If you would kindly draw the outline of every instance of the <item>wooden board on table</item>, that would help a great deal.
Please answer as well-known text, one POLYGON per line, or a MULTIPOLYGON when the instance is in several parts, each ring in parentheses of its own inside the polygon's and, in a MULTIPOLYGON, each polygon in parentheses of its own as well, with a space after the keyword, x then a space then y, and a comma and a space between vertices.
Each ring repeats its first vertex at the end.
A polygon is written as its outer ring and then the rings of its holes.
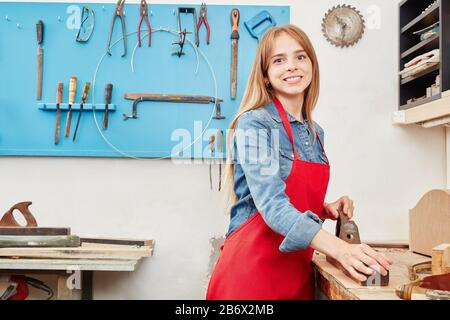
POLYGON ((430 256, 432 255, 432 248, 443 243, 450 243, 450 189, 436 189, 428 192, 422 197, 414 208, 409 211, 410 233, 410 249, 414 252, 430 256))
POLYGON ((19 236, 10 236, 0 235, 0 248, 11 248, 24 247, 28 248, 33 247, 80 247, 80 237, 72 235, 66 236, 36 236, 38 235, 30 236, 21 235, 19 236))
POLYGON ((62 228, 40 227, 0 227, 0 235, 11 235, 18 236, 22 235, 27 236, 62 236, 71 234, 71 228, 62 228))
POLYGON ((447 244, 441 244, 437 246, 432 249, 432 274, 434 275, 438 275, 448 273, 450 273, 450 243, 445 243, 447 244))
POLYGON ((0 248, 0 257, 40 258, 53 259, 105 259, 120 260, 139 259, 143 257, 150 257, 153 252, 153 240, 152 245, 139 247, 133 246, 104 244, 84 243, 79 247, 73 248, 0 248))
POLYGON ((120 260, 80 259, 36 259, 22 258, 18 259, 6 258, 0 258, 0 270, 10 273, 15 273, 19 270, 52 270, 73 271, 77 270, 82 271, 134 271, 139 259, 120 260))
POLYGON ((119 238, 87 237, 82 237, 81 240, 82 243, 89 243, 110 244, 122 245, 139 246, 153 246, 153 240, 141 239, 133 239, 119 238))
POLYGON ((330 299, 337 300, 372 299, 387 300, 395 300, 399 299, 395 293, 395 288, 399 285, 409 283, 408 267, 418 263, 431 261, 430 257, 419 255, 404 249, 376 249, 381 252, 393 260, 390 272, 389 286, 385 287, 366 287, 362 286, 356 281, 346 275, 340 270, 326 261, 326 255, 315 253, 313 262, 318 274, 318 285, 325 295, 330 299))

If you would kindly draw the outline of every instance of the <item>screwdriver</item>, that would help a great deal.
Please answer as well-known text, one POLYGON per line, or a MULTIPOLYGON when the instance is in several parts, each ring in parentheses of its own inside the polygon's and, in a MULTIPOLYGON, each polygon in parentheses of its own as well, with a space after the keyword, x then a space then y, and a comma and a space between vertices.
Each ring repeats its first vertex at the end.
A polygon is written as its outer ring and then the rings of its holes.
POLYGON ((213 135, 211 135, 209 141, 209 145, 211 153, 211 160, 209 164, 209 170, 210 186, 211 191, 212 189, 212 159, 214 155, 214 150, 215 136, 213 135))
POLYGON ((111 102, 111 98, 113 86, 111 83, 108 83, 105 88, 105 111, 103 119, 103 129, 107 129, 108 125, 109 111, 109 105, 111 102))
POLYGON ((84 85, 81 101, 79 115, 78 113, 78 117, 75 130, 73 137, 73 141, 75 141, 81 118, 82 117, 83 107, 87 99, 89 93, 90 87, 91 86, 90 82, 86 82, 84 85))
POLYGON ((223 150, 223 131, 221 130, 219 130, 217 134, 217 138, 218 140, 217 145, 217 149, 219 154, 222 158, 220 159, 219 160, 219 182, 218 191, 221 191, 221 187, 222 171, 222 163, 223 155, 222 156, 223 150))
POLYGON ((62 103, 63 89, 63 83, 59 82, 57 86, 56 108, 56 125, 54 143, 56 146, 59 142, 60 131, 61 113, 60 104, 62 103))
POLYGON ((69 97, 68 112, 66 120, 65 135, 65 137, 69 137, 70 133, 71 122, 72 116, 72 106, 74 103, 76 94, 77 84, 77 78, 74 76, 70 78, 69 89, 69 97))

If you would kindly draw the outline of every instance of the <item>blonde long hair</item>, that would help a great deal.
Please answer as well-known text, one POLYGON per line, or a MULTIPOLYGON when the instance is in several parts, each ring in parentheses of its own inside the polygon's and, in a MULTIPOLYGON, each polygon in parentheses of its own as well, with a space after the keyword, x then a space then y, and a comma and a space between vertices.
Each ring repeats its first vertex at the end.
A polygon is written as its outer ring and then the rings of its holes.
POLYGON ((316 54, 311 42, 306 33, 295 25, 290 24, 271 28, 265 33, 258 46, 255 59, 252 68, 240 106, 236 115, 229 126, 228 135, 228 157, 225 172, 226 198, 227 202, 226 210, 229 214, 231 206, 238 200, 234 191, 234 165, 231 156, 233 144, 233 135, 236 124, 240 116, 244 113, 251 110, 263 107, 273 100, 274 96, 270 88, 266 86, 264 79, 266 78, 270 62, 270 58, 275 40, 279 35, 284 33, 290 36, 302 46, 312 63, 312 78, 311 83, 305 90, 304 104, 303 102, 304 111, 313 131, 315 137, 316 131, 312 117, 312 111, 317 103, 320 85, 319 68, 316 54))

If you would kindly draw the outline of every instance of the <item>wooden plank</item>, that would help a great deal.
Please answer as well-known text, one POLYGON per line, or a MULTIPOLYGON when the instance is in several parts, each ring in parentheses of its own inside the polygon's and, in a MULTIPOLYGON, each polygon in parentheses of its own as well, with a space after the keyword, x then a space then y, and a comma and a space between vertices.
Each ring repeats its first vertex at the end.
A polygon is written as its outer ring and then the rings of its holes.
POLYGON ((78 260, 70 259, 20 259, 0 258, 0 269, 5 272, 12 273, 17 273, 17 270, 55 270, 68 271, 78 270, 82 271, 86 270, 97 271, 134 271, 139 259, 121 260, 109 260, 87 259, 76 259, 78 260))
POLYGON ((429 64, 429 66, 425 69, 415 74, 402 79, 401 81, 401 85, 404 85, 421 78, 440 69, 440 64, 438 63, 432 63, 434 64, 429 64))
POLYGON ((432 249, 432 274, 434 275, 438 275, 448 273, 450 273, 450 243, 446 243, 448 244, 442 244, 437 246, 432 249))
POLYGON ((0 238, 0 248, 7 248, 28 247, 26 248, 35 247, 79 247, 81 244, 79 236, 68 235, 70 236, 8 236, 2 235, 0 238))
POLYGON ((426 255, 431 256, 433 247, 443 243, 450 243, 450 190, 444 189, 436 189, 428 192, 422 197, 414 208, 409 211, 409 217, 410 245, 411 251, 426 255))
POLYGON ((137 239, 115 238, 108 238, 86 237, 82 237, 81 240, 82 243, 89 243, 110 244, 124 245, 139 246, 151 246, 155 245, 153 240, 141 239, 137 239))
POLYGON ((393 260, 393 264, 390 271, 389 286, 385 287, 366 287, 362 286, 356 281, 344 274, 345 273, 326 261, 325 255, 316 253, 313 260, 314 268, 317 272, 318 276, 317 284, 329 299, 367 299, 399 299, 395 294, 395 288, 401 284, 409 283, 408 267, 414 264, 422 262, 430 261, 430 257, 425 257, 411 252, 404 249, 397 249, 376 249, 393 260))
POLYGON ((18 257, 37 258, 70 259, 111 259, 116 260, 121 259, 125 260, 132 259, 137 259, 151 256, 153 251, 153 247, 141 247, 118 245, 108 245, 83 243, 81 247, 71 248, 0 248, 0 257, 18 257))
POLYGON ((0 227, 0 235, 17 235, 40 236, 45 236, 43 235, 52 236, 58 236, 58 235, 62 236, 71 234, 71 228, 56 228, 44 227, 46 228, 40 227, 0 227))
POLYGON ((379 241, 368 240, 366 241, 361 241, 364 243, 368 245, 373 248, 390 248, 405 249, 409 249, 409 242, 405 240, 399 240, 379 241))
POLYGON ((438 118, 444 117, 450 115, 450 97, 442 97, 442 98, 404 111, 405 113, 405 124, 409 124, 416 123, 438 118))

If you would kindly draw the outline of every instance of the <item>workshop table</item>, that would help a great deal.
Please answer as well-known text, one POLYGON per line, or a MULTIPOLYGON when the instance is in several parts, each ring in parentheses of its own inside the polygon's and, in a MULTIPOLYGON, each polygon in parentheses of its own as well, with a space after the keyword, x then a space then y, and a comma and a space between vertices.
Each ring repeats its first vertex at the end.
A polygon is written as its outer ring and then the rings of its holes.
POLYGON ((92 300, 93 271, 112 271, 117 272, 122 271, 134 271, 141 259, 145 257, 150 257, 153 253, 154 242, 151 240, 151 245, 147 246, 116 245, 104 244, 83 243, 81 247, 73 248, 0 248, 0 274, 49 274, 57 276, 57 286, 55 294, 57 300, 65 300, 72 299, 72 290, 67 284, 70 277, 73 277, 73 272, 80 272, 81 278, 81 298, 84 300, 92 300))
POLYGON ((316 289, 321 291, 329 300, 400 300, 394 292, 397 286, 411 282, 409 278, 408 268, 414 264, 432 261, 430 257, 425 256, 413 253, 407 249, 396 249, 376 248, 376 250, 383 253, 393 260, 390 271, 389 282, 389 286, 383 287, 368 287, 362 286, 356 281, 346 275, 340 270, 326 260, 326 256, 320 253, 316 252, 313 258, 313 267, 315 271, 316 289))

